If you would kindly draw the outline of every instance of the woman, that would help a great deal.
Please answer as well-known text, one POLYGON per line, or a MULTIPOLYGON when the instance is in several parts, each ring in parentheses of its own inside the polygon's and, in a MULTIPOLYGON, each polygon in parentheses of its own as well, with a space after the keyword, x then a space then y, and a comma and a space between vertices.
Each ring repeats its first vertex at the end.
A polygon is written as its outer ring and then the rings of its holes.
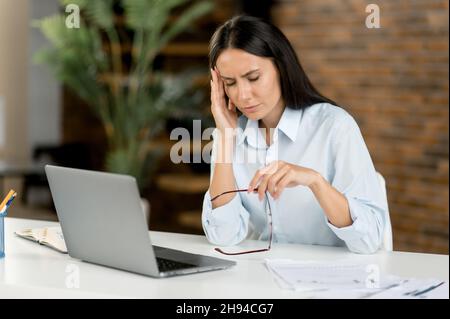
POLYGON ((211 109, 216 126, 212 156, 210 186, 203 203, 202 222, 205 233, 210 242, 223 246, 235 245, 247 238, 267 239, 273 235, 274 242, 346 246, 352 251, 359 253, 373 253, 381 246, 387 210, 387 206, 372 161, 357 124, 351 116, 332 101, 321 95, 313 86, 302 68, 290 43, 278 28, 257 18, 239 15, 217 29, 210 42, 211 92, 211 109), (267 220, 267 206, 272 218, 271 228, 267 220))

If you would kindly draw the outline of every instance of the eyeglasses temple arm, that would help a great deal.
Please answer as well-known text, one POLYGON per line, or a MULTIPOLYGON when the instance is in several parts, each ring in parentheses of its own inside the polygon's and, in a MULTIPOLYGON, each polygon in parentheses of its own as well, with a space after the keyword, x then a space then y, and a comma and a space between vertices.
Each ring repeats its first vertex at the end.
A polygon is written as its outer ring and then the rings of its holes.
MULTIPOLYGON (((221 196, 229 193, 241 192, 245 192, 249 190, 247 189, 237 189, 239 190, 235 190, 227 191, 215 196, 211 199, 211 202, 215 200, 221 196)), ((258 190, 258 188, 254 189, 254 192, 257 192, 258 190)))

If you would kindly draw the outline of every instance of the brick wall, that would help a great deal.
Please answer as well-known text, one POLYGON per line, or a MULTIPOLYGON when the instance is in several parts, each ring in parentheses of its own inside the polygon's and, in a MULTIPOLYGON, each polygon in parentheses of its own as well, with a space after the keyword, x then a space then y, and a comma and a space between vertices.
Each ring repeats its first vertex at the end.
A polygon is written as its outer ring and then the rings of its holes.
POLYGON ((273 20, 285 33, 293 44, 308 75, 321 92, 339 103, 355 117, 360 126, 376 167, 386 178, 395 250, 445 253, 449 253, 449 117, 448 43, 449 29, 449 2, 445 0, 391 0, 387 1, 361 0, 279 0, 272 10, 273 20), (381 29, 368 29, 365 25, 367 14, 364 9, 372 2, 380 7, 381 29))

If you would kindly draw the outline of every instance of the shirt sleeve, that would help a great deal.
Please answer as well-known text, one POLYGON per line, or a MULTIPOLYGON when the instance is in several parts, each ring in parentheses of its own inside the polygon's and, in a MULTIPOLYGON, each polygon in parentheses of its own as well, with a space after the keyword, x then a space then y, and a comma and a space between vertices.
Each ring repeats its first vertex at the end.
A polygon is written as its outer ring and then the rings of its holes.
POLYGON ((348 113, 343 122, 336 130, 333 153, 334 155, 334 175, 332 179, 331 184, 345 196, 348 201, 351 218, 353 222, 352 225, 339 228, 333 225, 326 219, 327 224, 337 236, 345 242, 350 251, 357 253, 368 254, 376 252, 380 247, 382 243, 385 224, 388 211, 388 205, 371 158, 368 150, 360 130, 354 119, 348 113))
MULTIPOLYGON (((234 198, 231 201, 224 205, 213 209, 212 206, 210 193, 208 189, 204 197, 202 212, 202 223, 203 229, 208 240, 213 244, 223 246, 227 246, 236 245, 246 238, 248 231, 249 217, 249 213, 242 204, 239 194, 235 194, 234 198)), ((216 139, 214 139, 211 157, 211 180, 214 172, 214 164, 216 156, 216 148, 217 146, 216 139)), ((213 138, 216 136, 213 133, 213 138)))

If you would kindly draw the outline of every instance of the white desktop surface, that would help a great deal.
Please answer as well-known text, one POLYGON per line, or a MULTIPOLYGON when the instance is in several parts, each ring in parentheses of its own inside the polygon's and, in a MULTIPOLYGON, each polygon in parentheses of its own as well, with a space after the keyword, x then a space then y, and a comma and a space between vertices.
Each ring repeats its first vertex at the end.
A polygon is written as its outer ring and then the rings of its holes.
MULTIPOLYGON (((193 298, 266 298, 270 299, 285 298, 300 298, 305 297, 304 293, 280 289, 264 265, 264 258, 285 258, 298 260, 333 261, 345 260, 379 265, 382 272, 406 277, 433 278, 449 281, 449 256, 445 255, 381 251, 372 255, 362 255, 351 253, 345 248, 290 244, 274 244, 271 251, 267 252, 236 256, 224 256, 214 251, 212 246, 204 236, 158 232, 151 231, 153 245, 162 246, 236 261, 237 265, 229 269, 176 277, 157 279, 80 261, 46 247, 14 235, 14 231, 25 228, 35 228, 58 225, 58 223, 25 219, 5 218, 5 257, 0 260, 0 299, 7 298, 193 298), (73 273, 73 266, 79 270, 79 288, 67 288, 68 277, 73 273)), ((261 242, 247 241, 238 247, 229 248, 235 250, 261 247, 261 242)))

